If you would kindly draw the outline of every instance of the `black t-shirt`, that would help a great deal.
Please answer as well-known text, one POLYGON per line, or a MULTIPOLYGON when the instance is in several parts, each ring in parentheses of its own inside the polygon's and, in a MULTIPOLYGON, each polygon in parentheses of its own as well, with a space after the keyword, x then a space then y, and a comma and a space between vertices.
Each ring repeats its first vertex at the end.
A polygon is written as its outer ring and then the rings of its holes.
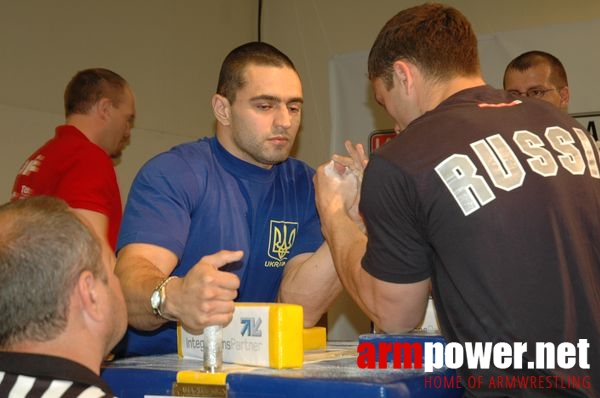
MULTIPOLYGON (((527 342, 529 348, 523 362, 534 360, 534 342, 578 343, 578 339, 588 339, 590 369, 553 370, 525 369, 520 373, 530 375, 590 375, 600 395, 600 186, 599 155, 594 142, 582 125, 544 101, 517 97, 487 85, 461 91, 412 122, 404 131, 371 156, 363 181, 360 208, 365 218, 369 240, 362 267, 373 276, 392 283, 414 283, 430 277, 440 326, 446 339, 453 342, 527 342)), ((461 375, 483 374, 487 376, 519 373, 510 369, 482 371, 462 369, 461 375)))

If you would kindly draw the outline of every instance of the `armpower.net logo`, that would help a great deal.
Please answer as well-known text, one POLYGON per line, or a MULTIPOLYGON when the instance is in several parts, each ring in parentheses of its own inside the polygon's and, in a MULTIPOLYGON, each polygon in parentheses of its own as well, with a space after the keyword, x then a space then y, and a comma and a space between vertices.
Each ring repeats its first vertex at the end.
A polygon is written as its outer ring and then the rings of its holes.
MULTIPOLYGON (((455 343, 444 344, 440 342, 361 342, 357 348, 357 367, 364 369, 385 369, 390 366, 395 369, 423 369, 426 374, 445 368, 454 369, 465 367, 469 369, 572 369, 576 367, 589 370, 588 351, 590 345, 586 339, 579 339, 577 344, 565 342, 559 344, 539 342, 535 343, 535 360, 524 361, 528 348, 527 343, 502 343, 480 342, 459 344, 455 343)), ((537 374, 529 376, 504 376, 490 377, 485 379, 481 376, 469 376, 466 381, 459 376, 424 376, 424 388, 460 388, 461 384, 473 388, 554 388, 558 389, 575 388, 585 389, 590 387, 590 376, 550 376, 537 374)))

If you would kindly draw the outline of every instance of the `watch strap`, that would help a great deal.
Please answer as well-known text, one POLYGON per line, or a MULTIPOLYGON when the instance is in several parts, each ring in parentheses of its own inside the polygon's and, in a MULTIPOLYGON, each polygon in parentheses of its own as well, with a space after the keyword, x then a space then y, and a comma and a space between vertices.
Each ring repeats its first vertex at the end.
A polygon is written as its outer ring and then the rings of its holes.
POLYGON ((163 311, 163 307, 166 300, 166 287, 168 283, 174 279, 178 278, 178 276, 169 276, 163 280, 158 284, 154 290, 153 295, 155 291, 158 292, 160 298, 159 303, 155 308, 153 306, 153 313, 157 316, 163 319, 170 321, 174 321, 178 320, 167 315, 163 311))

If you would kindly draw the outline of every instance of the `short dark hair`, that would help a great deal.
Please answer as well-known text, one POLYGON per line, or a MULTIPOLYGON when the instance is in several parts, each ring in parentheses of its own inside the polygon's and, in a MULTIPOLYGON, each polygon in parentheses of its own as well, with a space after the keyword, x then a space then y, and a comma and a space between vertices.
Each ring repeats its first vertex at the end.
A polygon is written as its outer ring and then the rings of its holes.
POLYGON ((3 318, 0 324, 0 348, 9 347, 21 341, 44 341, 53 339, 61 333, 67 325, 68 313, 72 291, 81 272, 88 270, 108 284, 108 276, 102 264, 100 243, 91 231, 61 199, 44 196, 37 196, 8 203, 0 206, 0 312, 3 318))
POLYGON ((551 69, 550 80, 556 87, 561 88, 568 86, 568 81, 566 71, 560 60, 555 56, 549 53, 537 50, 534 50, 523 53, 512 60, 507 66, 504 74, 503 85, 506 86, 506 75, 509 70, 515 70, 523 72, 539 64, 548 64, 551 69))
POLYGON ((246 83, 244 76, 245 67, 250 64, 265 66, 288 67, 298 72, 289 57, 272 45, 262 42, 249 42, 234 49, 227 55, 222 64, 220 71, 216 93, 227 98, 230 103, 233 103, 236 97, 237 90, 243 87, 246 83))
POLYGON ((93 68, 80 71, 72 78, 65 89, 64 98, 65 114, 67 117, 72 114, 84 114, 88 113, 92 106, 98 102, 101 98, 109 98, 112 102, 114 106, 119 106, 123 99, 124 90, 128 85, 125 79, 118 74, 110 70, 102 68, 93 68))
POLYGON ((368 79, 380 78, 388 89, 393 88, 393 63, 398 60, 404 59, 418 66, 426 77, 443 80, 458 76, 472 76, 480 73, 480 66, 477 43, 477 38, 470 23, 463 14, 454 8, 445 5, 429 3, 403 10, 390 19, 384 26, 378 35, 371 49, 368 59, 368 79))

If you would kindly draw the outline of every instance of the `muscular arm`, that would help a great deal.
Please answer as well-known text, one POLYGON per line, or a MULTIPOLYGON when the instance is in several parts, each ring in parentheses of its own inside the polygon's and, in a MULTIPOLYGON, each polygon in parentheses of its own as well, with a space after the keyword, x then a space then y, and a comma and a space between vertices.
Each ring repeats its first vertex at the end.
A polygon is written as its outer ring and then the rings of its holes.
MULTIPOLYGON (((153 314, 150 304, 150 297, 156 286, 172 272, 177 262, 175 254, 164 248, 148 244, 129 244, 120 250, 115 271, 120 280, 121 285, 126 301, 128 313, 129 324, 138 330, 154 330, 166 322, 153 314)), ((178 281, 172 281, 167 286, 167 295, 170 299, 172 284, 178 281)))
POLYGON ((317 206, 321 220, 323 232, 330 247, 335 267, 344 287, 356 303, 375 324, 379 330, 389 333, 399 333, 411 330, 422 320, 426 307, 429 290, 429 279, 414 283, 404 284, 386 282, 373 277, 362 268, 361 261, 366 249, 367 237, 349 214, 347 194, 349 182, 342 178, 337 178, 327 174, 324 165, 317 170, 315 179, 317 206))
MULTIPOLYGON (((296 256, 286 265, 286 269, 279 292, 279 301, 303 304, 304 309, 304 319, 305 327, 310 327, 314 325, 333 303, 343 288, 334 266, 331 251, 326 241, 314 254, 307 253, 296 256)), ((362 172, 368 161, 361 143, 355 146, 350 141, 346 141, 345 145, 350 157, 334 155, 332 166, 339 167, 342 173, 346 168, 356 177, 357 183, 354 188, 355 194, 352 203, 348 204, 350 216, 361 228, 365 228, 358 212, 358 188, 362 179, 362 172)))
POLYGON ((311 327, 315 325, 323 314, 327 311, 342 290, 342 286, 338 278, 332 262, 331 254, 327 244, 323 243, 316 252, 299 254, 290 260, 286 265, 279 293, 279 302, 294 303, 303 305, 304 315, 304 327, 311 327))
MULTIPOLYGON (((203 257, 185 276, 171 281, 166 288, 165 314, 181 321, 185 328, 192 333, 200 333, 208 325, 225 325, 230 322, 234 308, 233 300, 236 296, 239 283, 237 276, 227 272, 222 272, 218 268, 229 263, 240 260, 243 254, 241 251, 221 251, 211 255, 203 257)), ((149 244, 134 243, 126 246, 120 250, 115 271, 121 282, 127 305, 130 325, 141 330, 153 330, 167 322, 151 313, 150 298, 152 292, 161 281, 172 273, 177 263, 177 256, 168 250, 158 246, 149 244)))

